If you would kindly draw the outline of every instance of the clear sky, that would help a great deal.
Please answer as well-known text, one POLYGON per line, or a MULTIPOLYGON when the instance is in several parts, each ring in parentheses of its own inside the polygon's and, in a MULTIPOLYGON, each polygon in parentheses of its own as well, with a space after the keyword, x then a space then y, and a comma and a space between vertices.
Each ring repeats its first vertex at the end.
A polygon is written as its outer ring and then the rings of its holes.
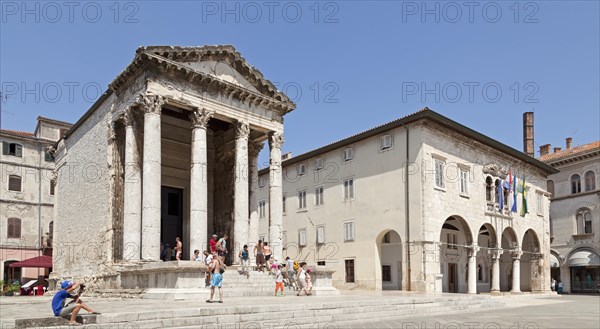
POLYGON ((600 140, 600 1, 337 1, 138 1, 54 2, 1 0, 0 79, 4 96, 0 126, 6 129, 33 131, 36 117, 40 115, 74 123, 88 109, 107 86, 131 61, 140 45, 180 45, 233 44, 244 57, 297 103, 297 109, 286 117, 284 152, 299 154, 416 111, 426 106, 465 125, 517 149, 522 150, 522 112, 534 110, 536 153, 541 143, 564 147, 564 137, 574 137, 574 146, 600 140))

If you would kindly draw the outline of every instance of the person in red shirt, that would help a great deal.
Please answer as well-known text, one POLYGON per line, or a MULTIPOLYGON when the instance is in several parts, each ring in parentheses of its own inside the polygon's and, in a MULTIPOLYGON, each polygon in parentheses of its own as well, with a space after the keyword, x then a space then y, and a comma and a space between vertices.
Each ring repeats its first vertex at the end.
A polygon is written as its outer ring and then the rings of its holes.
POLYGON ((218 252, 217 251, 216 247, 217 241, 217 237, 219 237, 215 234, 213 234, 211 239, 209 243, 210 247, 210 254, 218 252))

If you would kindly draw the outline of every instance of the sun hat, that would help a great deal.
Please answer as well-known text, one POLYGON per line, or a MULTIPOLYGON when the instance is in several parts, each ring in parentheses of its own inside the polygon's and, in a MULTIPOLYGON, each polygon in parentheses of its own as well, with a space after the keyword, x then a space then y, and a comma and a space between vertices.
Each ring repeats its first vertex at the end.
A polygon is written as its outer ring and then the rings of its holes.
POLYGON ((62 289, 66 289, 72 286, 74 282, 67 280, 61 283, 61 287, 62 289))

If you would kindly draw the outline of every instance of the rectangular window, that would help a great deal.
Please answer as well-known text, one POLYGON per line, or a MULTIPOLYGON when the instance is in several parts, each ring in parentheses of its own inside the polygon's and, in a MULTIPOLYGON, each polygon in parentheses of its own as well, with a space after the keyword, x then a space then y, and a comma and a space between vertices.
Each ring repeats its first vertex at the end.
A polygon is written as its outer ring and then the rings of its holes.
POLYGON ((354 221, 348 221, 343 224, 344 226, 344 241, 354 241, 354 221))
POLYGON ((543 215, 543 197, 540 193, 536 194, 537 202, 537 215, 543 215))
POLYGON ((349 161, 353 159, 353 148, 346 148, 344 151, 343 156, 343 160, 345 161, 349 161))
POLYGON ((261 188, 265 187, 266 183, 266 181, 265 176, 261 176, 259 179, 258 184, 259 182, 259 188, 261 188))
POLYGON ((52 180, 50 182, 50 195, 55 195, 55 182, 56 181, 52 180))
POLYGON ((381 137, 381 142, 380 149, 382 150, 387 149, 392 147, 392 136, 390 135, 385 135, 381 137))
POLYGON ((468 195, 468 183, 469 173, 467 170, 461 169, 460 172, 460 192, 461 194, 468 195))
POLYGON ((447 239, 448 249, 458 249, 457 242, 457 238, 456 234, 451 233, 447 233, 447 239))
POLYGON ((354 259, 346 259, 345 262, 345 282, 348 283, 353 283, 355 282, 354 269, 354 259))
POLYGON ((315 170, 320 170, 324 168, 324 159, 322 158, 317 158, 315 161, 315 170))
POLYGON ((285 214, 287 211, 286 200, 287 202, 287 195, 284 194, 282 198, 282 212, 285 214))
POLYGON ((444 180, 443 171, 444 173, 444 162, 440 160, 435 160, 435 186, 438 187, 443 188, 445 187, 444 180))
POLYGON ((302 229, 298 231, 298 245, 301 246, 306 246, 306 229, 302 229))
POLYGON ((325 242, 325 227, 323 226, 318 226, 316 232, 316 243, 319 244, 324 244, 325 242))
POLYGON ((354 199, 354 189, 353 178, 349 178, 351 179, 346 179, 343 181, 344 195, 344 200, 349 200, 354 199))
POLYGON ((306 174, 306 165, 304 164, 299 164, 297 168, 297 172, 298 176, 302 176, 306 174))
POLYGON ((593 233, 592 227, 592 223, 591 214, 588 210, 584 215, 584 233, 588 234, 589 233, 593 233))
POLYGON ((22 157, 22 145, 15 143, 13 143, 3 142, 3 155, 7 155, 19 157, 22 157))
POLYGON ((306 190, 303 190, 298 192, 298 209, 306 209, 307 206, 306 201, 306 190))
POLYGON ((382 281, 386 282, 390 282, 392 281, 391 272, 391 266, 389 265, 382 265, 382 281))
POLYGON ((49 152, 47 150, 45 153, 45 161, 48 162, 54 162, 55 160, 54 156, 49 152))
POLYGON ((324 191, 322 186, 320 187, 315 188, 315 205, 319 206, 322 205, 323 205, 323 191, 324 191))
POLYGON ((20 176, 14 175, 9 175, 8 188, 9 191, 12 191, 21 192, 22 184, 22 180, 20 176))
POLYGON ((260 219, 264 219, 266 214, 266 201, 264 200, 260 200, 262 201, 259 201, 258 211, 259 213, 259 217, 260 219))

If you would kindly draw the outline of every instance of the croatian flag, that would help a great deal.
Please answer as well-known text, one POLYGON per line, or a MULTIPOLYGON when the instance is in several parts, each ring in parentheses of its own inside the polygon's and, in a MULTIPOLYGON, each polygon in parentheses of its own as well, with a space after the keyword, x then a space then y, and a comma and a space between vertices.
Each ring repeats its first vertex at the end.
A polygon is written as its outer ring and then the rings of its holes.
POLYGON ((511 209, 511 212, 516 213, 517 211, 517 177, 514 177, 512 184, 513 201, 511 209))

